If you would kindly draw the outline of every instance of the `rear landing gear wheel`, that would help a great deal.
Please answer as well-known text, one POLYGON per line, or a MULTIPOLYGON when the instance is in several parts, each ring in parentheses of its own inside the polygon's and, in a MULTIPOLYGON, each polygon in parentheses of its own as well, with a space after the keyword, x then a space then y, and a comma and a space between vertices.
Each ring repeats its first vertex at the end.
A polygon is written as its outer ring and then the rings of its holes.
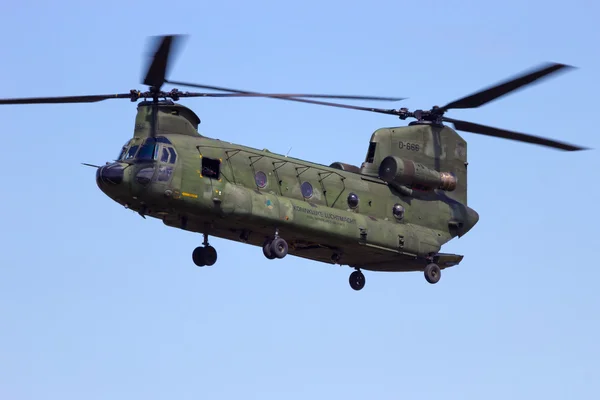
POLYGON ((364 274, 360 271, 358 270, 353 272, 352 272, 349 278, 349 281, 351 288, 357 291, 362 289, 365 285, 366 282, 364 274))
POLYGON ((267 259, 273 259, 277 258, 281 259, 285 257, 288 253, 288 244, 283 238, 279 237, 278 229, 276 229, 274 237, 271 240, 270 238, 265 241, 263 245, 263 253, 267 259))
POLYGON ((439 281, 441 277, 441 271, 440 267, 436 264, 435 263, 431 263, 426 266, 424 270, 425 279, 431 284, 436 284, 434 283, 440 282, 439 281))
POLYGON ((273 256, 280 259, 284 258, 287 255, 288 251, 288 244, 283 238, 277 237, 270 243, 270 251, 273 256))

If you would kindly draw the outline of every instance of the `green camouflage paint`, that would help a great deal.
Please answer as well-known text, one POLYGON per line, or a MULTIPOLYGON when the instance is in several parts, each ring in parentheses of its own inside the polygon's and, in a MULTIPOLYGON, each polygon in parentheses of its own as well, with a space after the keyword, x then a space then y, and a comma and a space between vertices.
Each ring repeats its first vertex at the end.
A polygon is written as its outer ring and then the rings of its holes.
MULTIPOLYGON (((373 133, 365 163, 349 171, 202 136, 197 131, 200 120, 193 111, 179 104, 160 105, 156 136, 168 138, 169 144, 160 144, 156 163, 122 162, 125 171, 123 184, 110 186, 100 184, 101 189, 114 200, 144 215, 161 219, 169 226, 260 246, 278 229, 279 233, 290 245, 289 253, 300 257, 370 270, 391 271, 424 270, 426 257, 434 255, 441 268, 458 264, 463 258, 458 255, 439 255, 440 248, 450 240, 469 231, 478 222, 478 214, 467 206, 466 142, 452 129, 424 124, 380 129, 373 133), (453 191, 432 190, 424 191, 406 186, 389 184, 378 177, 379 163, 388 156, 395 156, 421 165, 435 171, 452 173, 458 180, 453 191), (140 184, 137 176, 145 168, 155 175, 151 183, 140 184), (161 153, 175 153, 176 162, 161 161, 161 153), (210 169, 202 165, 218 166, 218 176, 210 178, 210 169), (157 178, 166 169, 171 169, 168 179, 160 182, 157 178), (358 204, 349 205, 348 198, 353 193, 358 199, 358 204), (393 212, 394 206, 403 211, 402 218, 397 218, 393 212)), ((133 139, 127 144, 140 146, 149 135, 151 109, 145 102, 138 106, 133 139)))

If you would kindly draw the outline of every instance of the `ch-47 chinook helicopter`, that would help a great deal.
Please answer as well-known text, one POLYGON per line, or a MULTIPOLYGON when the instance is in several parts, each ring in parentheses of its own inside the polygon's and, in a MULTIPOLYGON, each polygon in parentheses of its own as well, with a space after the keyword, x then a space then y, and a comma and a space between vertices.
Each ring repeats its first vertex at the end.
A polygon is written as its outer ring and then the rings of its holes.
POLYGON ((204 234, 203 245, 193 250, 192 259, 197 266, 211 266, 217 261, 217 252, 208 242, 209 235, 262 247, 263 255, 270 260, 284 258, 287 254, 332 264, 346 265, 356 270, 350 274, 350 286, 357 291, 365 286, 365 278, 361 270, 382 271, 422 271, 430 284, 438 283, 443 269, 460 264, 464 256, 439 252, 444 244, 469 232, 479 220, 478 213, 467 205, 467 143, 456 130, 515 140, 571 151, 585 148, 547 139, 444 117, 449 109, 475 108, 549 75, 570 68, 562 64, 549 64, 441 107, 418 111, 370 108, 313 100, 307 98, 335 98, 381 100, 400 100, 379 97, 294 94, 267 94, 166 80, 170 50, 180 35, 161 36, 143 83, 151 88, 145 92, 134 90, 121 94, 0 100, 0 104, 69 103, 95 102, 115 98, 138 101, 134 131, 115 161, 95 168, 98 187, 114 201, 142 215, 161 219, 165 225, 204 234), (328 166, 206 137, 198 133, 199 118, 192 110, 175 102, 184 97, 265 97, 394 115, 402 119, 415 118, 408 126, 377 129, 371 136, 365 160, 360 167, 337 161, 328 166), (198 93, 160 90, 164 83, 219 91, 228 93, 198 93), (455 131, 443 123, 453 123, 455 131))

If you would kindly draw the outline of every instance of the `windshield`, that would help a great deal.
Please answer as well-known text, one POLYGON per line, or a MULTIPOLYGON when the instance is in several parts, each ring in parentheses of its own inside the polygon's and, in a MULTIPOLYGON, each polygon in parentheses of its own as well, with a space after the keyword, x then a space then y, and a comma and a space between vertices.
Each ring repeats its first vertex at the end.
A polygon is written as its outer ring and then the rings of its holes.
POLYGON ((143 160, 148 161, 153 159, 155 151, 156 141, 154 138, 148 138, 141 147, 138 153, 136 158, 139 160, 143 160))
POLYGON ((122 160, 125 153, 126 153, 128 147, 128 143, 130 142, 127 142, 122 148, 120 152, 118 157, 116 158, 117 162, 118 160, 122 160))
POLYGON ((163 143, 170 145, 171 143, 167 138, 161 137, 155 138, 148 138, 140 145, 138 144, 132 145, 130 141, 125 144, 121 150, 117 161, 131 160, 140 161, 149 161, 161 159, 161 161, 169 163, 175 163, 176 155, 174 150, 169 145, 168 149, 163 147, 162 150, 162 157, 160 154, 161 148, 159 144, 163 143))
POLYGON ((155 158, 156 140, 152 138, 148 138, 142 145, 129 145, 129 142, 124 145, 117 159, 119 161, 136 159, 142 161, 150 161, 155 158))

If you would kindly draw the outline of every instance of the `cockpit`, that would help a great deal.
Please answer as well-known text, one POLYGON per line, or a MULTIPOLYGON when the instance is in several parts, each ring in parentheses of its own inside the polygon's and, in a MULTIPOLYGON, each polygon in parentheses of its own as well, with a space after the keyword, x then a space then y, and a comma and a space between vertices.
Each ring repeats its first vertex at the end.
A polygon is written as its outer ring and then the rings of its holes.
POLYGON ((147 138, 141 145, 136 143, 135 141, 128 141, 122 148, 116 161, 120 161, 133 163, 159 161, 163 163, 176 164, 177 155, 170 141, 165 137, 157 137, 155 138, 147 138))

